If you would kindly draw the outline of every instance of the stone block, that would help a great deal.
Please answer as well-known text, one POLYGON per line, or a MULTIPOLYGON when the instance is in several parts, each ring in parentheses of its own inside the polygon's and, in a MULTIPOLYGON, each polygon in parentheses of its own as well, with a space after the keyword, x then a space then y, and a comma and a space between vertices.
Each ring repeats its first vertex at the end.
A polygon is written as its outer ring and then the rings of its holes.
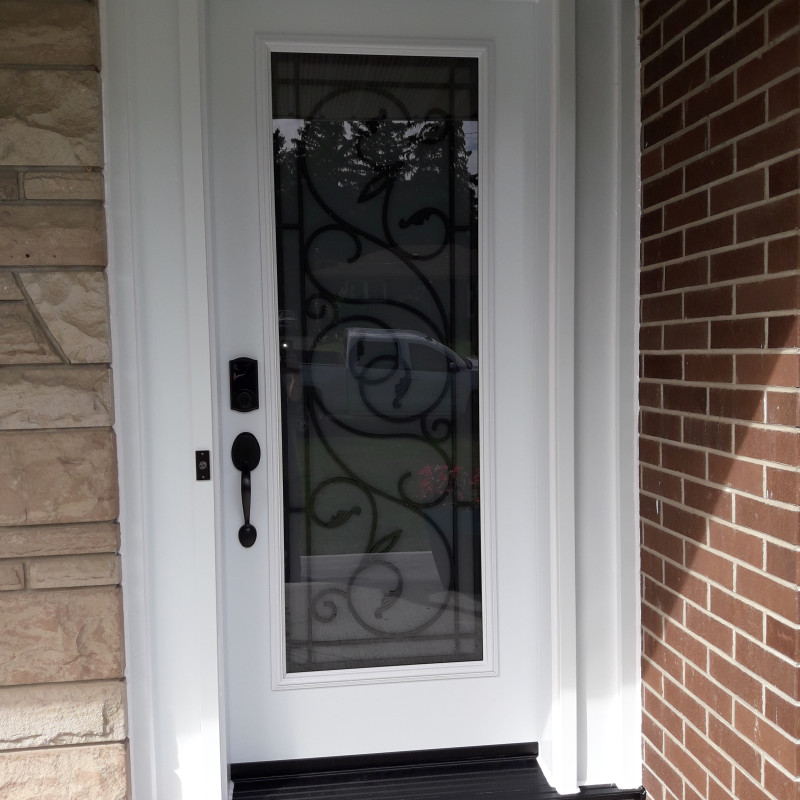
MULTIPOLYGON (((24 177, 24 194, 26 199, 33 200, 102 200, 104 196, 104 186, 102 173, 94 171, 83 171, 81 172, 25 172, 24 177)), ((0 177, 0 188, 2 183, 0 177)))
POLYGON ((119 550, 119 526, 115 523, 94 523, 90 524, 33 526, 0 528, 0 558, 19 558, 43 556, 53 556, 88 553, 113 553, 119 550))
POLYGON ((0 525, 8 525, 90 522, 115 520, 118 512, 117 474, 114 436, 110 430, 96 429, 73 430, 0 432, 0 525))
POLYGON ((101 135, 102 127, 99 76, 95 71, 20 69, 0 69, 0 165, 53 166, 103 166, 103 159, 101 135))
POLYGON ((37 319, 25 302, 0 302, 0 365, 51 363, 59 363, 61 359, 43 331, 37 319))
POLYGON ((126 736, 125 687, 121 681, 106 681, 97 683, 55 684, 33 686, 0 688, 0 750, 91 744, 124 740, 126 736))
POLYGON ((32 560, 29 565, 28 575, 29 589, 45 589, 107 585, 118 585, 120 581, 120 572, 119 557, 113 554, 66 556, 32 560))
POLYGON ((122 678, 123 668, 123 641, 121 597, 119 587, 95 587, 41 592, 0 592, 0 686, 122 678))
POLYGON ((110 369, 103 367, 86 367, 55 366, 51 367, 31 368, 8 367, 0 370, 0 430, 91 427, 109 427, 113 421, 113 406, 110 369))
POLYGON ((4 30, 0 42, 0 63, 11 64, 66 66, 96 66, 100 64, 99 31, 96 6, 92 3, 36 2, 35 11, 27 0, 4 0, 0 5, 0 30, 4 30))
MULTIPOLYGON (((2 170, 0 173, 0 200, 4 201, 15 200, 19 199, 19 190, 17 173, 14 171, 8 171, 2 170)), ((2 29, 1 22, 0 29, 2 29)))
POLYGON ((40 205, 12 205, 0 206, 0 266, 104 266, 106 262, 106 237, 104 211, 98 206, 40 205))
POLYGON ((99 271, 83 272, 63 271, 37 271, 20 274, 22 284, 48 331, 71 363, 105 363, 110 361, 110 334, 108 318, 108 302, 105 272, 99 271))
POLYGON ((24 297, 17 284, 13 272, 5 270, 0 270, 0 301, 22 300, 24 297))
POLYGON ((13 800, 123 800, 127 797, 126 752, 123 744, 113 744, 0 753, 0 796, 13 800))
POLYGON ((19 561, 0 561, 0 591, 15 591, 25 588, 24 563, 19 561))

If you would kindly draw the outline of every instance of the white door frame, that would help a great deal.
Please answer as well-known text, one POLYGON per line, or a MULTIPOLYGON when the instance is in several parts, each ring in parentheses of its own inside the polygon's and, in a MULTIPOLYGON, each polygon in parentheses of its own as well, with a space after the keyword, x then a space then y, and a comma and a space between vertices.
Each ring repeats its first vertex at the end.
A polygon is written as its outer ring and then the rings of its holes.
MULTIPOLYGON (((111 296, 120 477, 131 772, 134 800, 227 797, 228 788, 221 672, 223 634, 218 609, 217 483, 194 481, 194 451, 212 449, 212 477, 219 474, 221 458, 214 450, 213 410, 219 386, 211 337, 207 262, 203 88, 204 0, 121 0, 101 4, 111 296)), ((550 319, 551 506, 549 548, 535 577, 540 608, 540 708, 549 710, 539 722, 542 767, 559 791, 571 791, 581 782, 639 785, 641 773, 639 745, 638 557, 636 519, 635 421, 636 219, 636 0, 536 0, 540 26, 533 44, 547 54, 551 72, 536 76, 540 105, 552 113, 537 115, 532 137, 551 189, 544 205, 530 211, 550 264, 550 295, 541 306, 550 319), (575 367, 591 374, 591 404, 574 400, 575 367), (576 579, 600 559, 605 569, 593 572, 590 598, 576 579), (576 75, 606 78, 589 92, 576 91, 576 75), (592 116, 591 136, 575 138, 576 122, 584 113, 592 116), (612 40, 593 48, 599 24, 612 40), (606 302, 586 300, 604 289, 606 302)))

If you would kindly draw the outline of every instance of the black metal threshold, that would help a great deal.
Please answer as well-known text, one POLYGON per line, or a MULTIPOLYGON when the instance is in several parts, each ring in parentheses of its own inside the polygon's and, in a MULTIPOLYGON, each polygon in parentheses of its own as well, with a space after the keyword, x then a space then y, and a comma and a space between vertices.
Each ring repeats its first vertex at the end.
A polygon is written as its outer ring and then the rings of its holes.
POLYGON ((613 785, 583 787, 578 794, 560 795, 548 784, 537 762, 538 746, 534 743, 522 744, 276 762, 262 762, 231 765, 231 779, 234 784, 233 800, 440 800, 552 800, 646 800, 645 788, 622 790, 613 785))

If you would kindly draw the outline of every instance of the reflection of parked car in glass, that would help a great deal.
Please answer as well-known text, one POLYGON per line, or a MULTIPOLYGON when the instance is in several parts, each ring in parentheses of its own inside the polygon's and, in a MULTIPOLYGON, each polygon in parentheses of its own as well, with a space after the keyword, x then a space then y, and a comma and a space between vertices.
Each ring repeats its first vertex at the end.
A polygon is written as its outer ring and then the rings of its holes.
POLYGON ((305 387, 314 389, 329 413, 336 416, 372 415, 398 422, 423 416, 452 417, 477 408, 478 376, 477 359, 465 358, 431 337, 417 331, 358 328, 346 328, 344 335, 344 358, 337 352, 335 363, 330 360, 331 355, 315 351, 302 360, 301 369, 305 387))

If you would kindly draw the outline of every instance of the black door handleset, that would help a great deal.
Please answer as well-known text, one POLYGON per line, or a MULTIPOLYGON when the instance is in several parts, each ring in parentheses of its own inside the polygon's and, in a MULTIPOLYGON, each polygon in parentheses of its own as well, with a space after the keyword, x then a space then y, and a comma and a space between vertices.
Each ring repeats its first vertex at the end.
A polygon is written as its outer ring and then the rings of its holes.
POLYGON ((257 467, 260 461, 261 451, 257 440, 254 435, 248 432, 243 432, 236 436, 231 449, 231 456, 233 464, 241 473, 241 492, 244 523, 240 528, 238 534, 240 543, 244 547, 249 548, 255 543, 257 536, 256 528, 250 523, 251 485, 250 473, 257 467))

